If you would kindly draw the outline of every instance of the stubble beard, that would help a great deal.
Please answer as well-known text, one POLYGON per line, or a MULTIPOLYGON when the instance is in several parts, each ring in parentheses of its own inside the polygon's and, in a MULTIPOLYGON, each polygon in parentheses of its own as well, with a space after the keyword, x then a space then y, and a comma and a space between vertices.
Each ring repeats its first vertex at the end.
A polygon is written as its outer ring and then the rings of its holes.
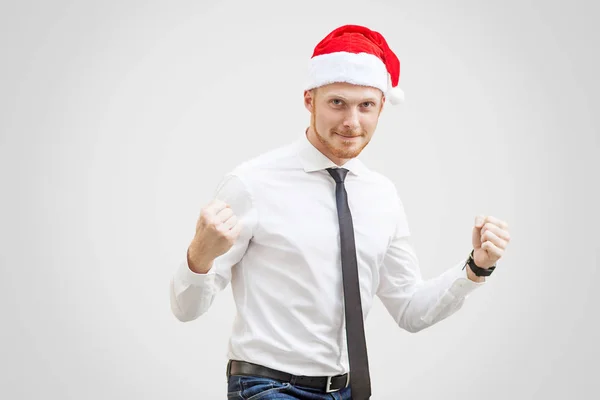
MULTIPOLYGON (((313 110, 311 117, 311 122, 312 128, 321 144, 336 157, 342 159, 349 159, 357 157, 367 145, 369 141, 364 141, 359 147, 355 147, 355 143, 349 143, 349 147, 338 147, 332 142, 336 139, 329 139, 323 136, 317 131, 316 124, 316 110, 313 110)), ((364 131, 359 132, 346 131, 342 132, 337 132, 348 135, 359 135, 366 136, 364 131)), ((335 133, 331 132, 332 137, 335 133)))

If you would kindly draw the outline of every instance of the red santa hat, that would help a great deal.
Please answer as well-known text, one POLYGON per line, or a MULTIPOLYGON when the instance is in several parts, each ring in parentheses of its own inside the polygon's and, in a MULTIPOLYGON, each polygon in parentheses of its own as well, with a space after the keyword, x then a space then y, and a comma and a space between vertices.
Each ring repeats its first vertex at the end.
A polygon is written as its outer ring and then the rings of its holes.
POLYGON ((392 104, 398 104, 404 101, 404 93, 398 86, 400 74, 400 61, 390 48, 382 35, 363 26, 355 25, 344 25, 334 30, 325 37, 315 48, 309 64, 308 78, 305 88, 307 90, 335 82, 345 82, 358 85, 375 87, 381 90, 392 104))

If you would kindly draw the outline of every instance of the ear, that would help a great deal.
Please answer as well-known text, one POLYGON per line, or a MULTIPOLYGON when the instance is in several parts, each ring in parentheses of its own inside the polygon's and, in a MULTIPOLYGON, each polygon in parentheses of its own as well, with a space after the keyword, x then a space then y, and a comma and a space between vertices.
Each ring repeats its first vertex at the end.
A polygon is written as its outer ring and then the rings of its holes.
POLYGON ((304 93, 304 103, 305 107, 308 111, 312 113, 314 99, 312 90, 305 90, 304 93))

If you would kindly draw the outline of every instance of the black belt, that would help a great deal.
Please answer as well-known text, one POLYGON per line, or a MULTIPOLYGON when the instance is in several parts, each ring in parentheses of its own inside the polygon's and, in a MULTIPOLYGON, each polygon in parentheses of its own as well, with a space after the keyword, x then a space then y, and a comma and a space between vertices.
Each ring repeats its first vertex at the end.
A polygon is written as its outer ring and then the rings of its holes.
POLYGON ((338 391, 348 386, 349 382, 349 373, 330 377, 324 376, 320 377, 304 376, 298 376, 255 364, 241 361, 229 360, 227 367, 227 377, 235 375, 258 376, 276 380, 294 385, 317 389, 327 393, 338 391))

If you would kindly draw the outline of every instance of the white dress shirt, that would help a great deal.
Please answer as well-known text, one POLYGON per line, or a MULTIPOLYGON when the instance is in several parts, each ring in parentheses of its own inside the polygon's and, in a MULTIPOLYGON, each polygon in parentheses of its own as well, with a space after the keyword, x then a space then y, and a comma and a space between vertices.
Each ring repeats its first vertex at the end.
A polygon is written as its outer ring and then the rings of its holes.
MULTIPOLYGON (((227 354, 228 358, 251 362, 297 375, 330 376, 349 372, 345 326, 339 229, 334 181, 325 168, 338 167, 318 150, 303 135, 297 142, 270 151, 240 165, 225 176, 217 190, 216 197, 229 204, 245 226, 239 238, 230 250, 216 259, 208 274, 198 274, 190 270, 185 255, 171 282, 171 307, 174 314, 180 321, 192 321, 207 312, 217 294, 231 283, 237 311, 227 354)), ((366 319, 376 294, 400 328, 415 333, 442 320, 461 308, 468 294, 486 282, 472 282, 463 268, 468 254, 435 279, 423 280, 411 241, 410 232, 402 203, 392 182, 382 175, 367 168, 357 157, 342 166, 349 170, 345 183, 354 226, 363 315, 366 319)))

